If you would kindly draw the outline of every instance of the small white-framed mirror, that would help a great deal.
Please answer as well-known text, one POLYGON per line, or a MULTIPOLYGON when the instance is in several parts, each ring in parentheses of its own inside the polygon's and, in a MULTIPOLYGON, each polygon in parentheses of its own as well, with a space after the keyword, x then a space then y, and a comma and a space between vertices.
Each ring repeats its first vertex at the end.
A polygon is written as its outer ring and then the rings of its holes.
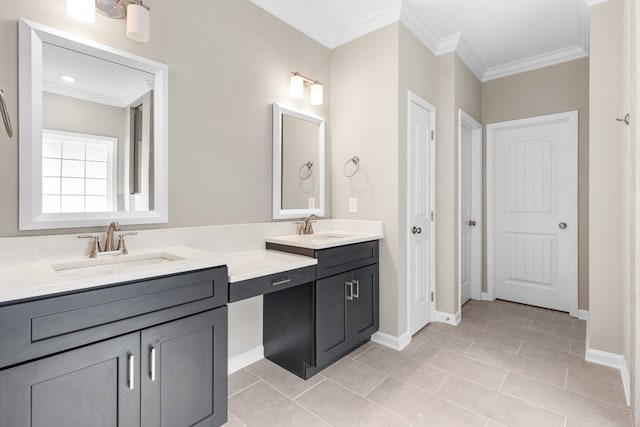
POLYGON ((19 230, 30 230, 104 225, 113 220, 126 224, 168 223, 168 142, 168 67, 161 63, 50 28, 21 18, 19 24, 19 98, 20 128, 19 143, 19 230))
POLYGON ((273 219, 297 218, 313 214, 324 217, 325 211, 325 124, 324 118, 294 110, 274 103, 273 108, 273 219))

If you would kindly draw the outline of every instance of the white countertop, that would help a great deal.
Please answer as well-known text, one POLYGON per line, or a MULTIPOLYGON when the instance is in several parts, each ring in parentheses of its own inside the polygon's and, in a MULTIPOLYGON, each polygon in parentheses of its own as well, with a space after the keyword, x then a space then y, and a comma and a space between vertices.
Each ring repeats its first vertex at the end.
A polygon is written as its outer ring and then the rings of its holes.
POLYGON ((317 264, 317 259, 309 257, 270 250, 256 250, 252 251, 224 255, 228 269, 229 283, 237 282, 247 280, 254 278, 315 265, 317 264))
POLYGON ((295 235, 275 236, 265 237, 266 242, 317 250, 358 243, 382 239, 385 237, 382 233, 368 232, 359 232, 334 230, 305 235, 295 235))
POLYGON ((173 246, 150 251, 130 251, 129 255, 119 255, 123 257, 133 257, 146 254, 169 254, 182 259, 168 262, 130 267, 121 270, 115 267, 111 270, 106 269, 100 272, 92 271, 81 272, 65 275, 55 271, 52 265, 81 262, 86 264, 94 261, 86 258, 43 260, 19 263, 0 267, 0 302, 5 302, 65 292, 118 283, 219 266, 226 264, 224 258, 219 254, 181 246, 173 246))

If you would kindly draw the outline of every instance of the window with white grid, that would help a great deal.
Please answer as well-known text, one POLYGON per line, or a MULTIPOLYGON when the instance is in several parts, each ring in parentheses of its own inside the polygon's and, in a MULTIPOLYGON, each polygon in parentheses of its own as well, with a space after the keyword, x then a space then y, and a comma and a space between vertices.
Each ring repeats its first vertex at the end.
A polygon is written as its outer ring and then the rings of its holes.
POLYGON ((115 184, 114 180, 117 143, 117 138, 106 137, 61 131, 43 130, 42 163, 42 213, 103 212, 114 211, 115 191, 115 184))

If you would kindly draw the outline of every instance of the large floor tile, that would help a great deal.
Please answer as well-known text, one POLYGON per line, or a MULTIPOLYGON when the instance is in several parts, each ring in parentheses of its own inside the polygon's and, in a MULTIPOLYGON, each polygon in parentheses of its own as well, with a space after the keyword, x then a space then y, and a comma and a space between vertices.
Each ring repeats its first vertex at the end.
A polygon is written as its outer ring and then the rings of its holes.
POLYGON ((242 369, 228 376, 228 396, 231 396, 255 383, 259 381, 260 379, 245 369, 242 369))
POLYGON ((305 381, 270 361, 265 358, 245 368, 250 372, 277 389, 284 394, 293 399, 306 391, 324 379, 323 374, 317 374, 313 377, 305 381))
POLYGON ((498 389, 503 381, 507 373, 507 370, 494 366, 454 353, 445 351, 425 344, 412 354, 411 358, 418 361, 459 376, 486 386, 493 389, 498 389))
POLYGON ((571 325, 566 326, 546 321, 536 320, 532 323, 531 328, 532 330, 544 333, 550 335, 557 336, 563 338, 581 340, 586 340, 586 331, 581 329, 575 329, 571 327, 571 325))
POLYGON ((619 371, 615 369, 587 362, 585 362, 583 357, 575 354, 556 350, 530 343, 524 342, 519 353, 521 356, 549 363, 568 368, 573 374, 592 377, 595 379, 618 383, 622 383, 619 371))
POLYGON ((524 357, 495 349, 481 344, 474 343, 466 353, 466 356, 499 367, 526 375, 544 382, 562 387, 565 383, 567 374, 567 368, 562 367, 537 360, 528 359, 524 357))
POLYGON ((572 319, 565 313, 552 310, 545 310, 538 308, 520 304, 515 304, 504 304, 502 307, 502 312, 509 312, 523 317, 528 319, 546 321, 569 327, 572 325, 572 319))
POLYGON ((461 318, 461 320, 458 325, 464 326, 475 327, 481 329, 485 329, 490 322, 490 320, 481 318, 480 317, 476 317, 469 313, 465 313, 461 318))
POLYGON ((389 411, 327 379, 298 398, 295 401, 332 425, 337 427, 346 426, 410 426, 411 422, 389 411))
POLYGON ((515 339, 526 341, 551 348, 568 352, 570 347, 570 339, 555 336, 532 330, 519 327, 508 322, 491 322, 486 331, 493 333, 506 336, 515 339))
POLYGON ((542 406, 576 420, 592 425, 602 426, 604 425, 631 426, 630 410, 625 409, 601 402, 565 389, 553 386, 510 372, 502 387, 502 392, 536 405, 542 406))
POLYGON ((225 427, 244 427, 245 425, 236 417, 231 413, 229 411, 227 418, 227 423, 224 424, 225 427))
POLYGON ((575 354, 584 358, 586 351, 586 346, 585 342, 575 341, 577 340, 571 340, 570 345, 570 353, 575 354))
POLYGON ((525 318, 515 313, 502 311, 497 311, 497 312, 482 310, 474 308, 470 308, 463 313, 462 318, 466 315, 474 317, 488 320, 492 321, 496 321, 509 322, 515 326, 524 328, 528 328, 534 320, 525 318))
POLYGON ((547 410, 530 404, 523 401, 454 376, 452 376, 439 390, 436 395, 470 410, 509 426, 540 427, 564 426, 565 416, 547 410))
POLYGON ((323 375, 346 388, 354 392, 363 396, 367 394, 382 382, 388 375, 361 362, 348 358, 342 358, 321 372, 323 375))
POLYGON ((369 341, 359 347, 350 353, 345 357, 348 357, 354 359, 358 357, 360 355, 367 351, 375 345, 370 341, 369 341))
POLYGON ((472 340, 458 337, 433 330, 424 328, 413 337, 412 342, 423 343, 427 344, 447 350, 463 354, 470 346, 473 342, 472 340))
POLYGON ((398 380, 390 377, 370 393, 367 397, 381 406, 388 409, 421 426, 441 426, 446 427, 454 425, 467 426, 486 426, 487 418, 476 414, 398 380))
POLYGON ((462 310, 463 312, 471 308, 476 308, 489 311, 499 311, 502 309, 501 304, 493 302, 477 300, 469 300, 463 305, 462 310))
POLYGON ((597 378, 590 375, 579 374, 575 370, 569 369, 566 386, 567 389, 593 398, 625 408, 627 407, 624 391, 619 382, 613 382, 597 378))
POLYGON ((238 393, 228 399, 229 411, 248 427, 280 427, 289 426, 293 427, 306 426, 327 426, 326 422, 294 402, 272 387, 261 381, 238 393))
POLYGON ((365 353, 356 360, 364 363, 376 369, 422 389, 428 392, 434 392, 447 379, 450 374, 444 371, 424 364, 409 358, 402 354, 394 351, 376 346, 365 353))

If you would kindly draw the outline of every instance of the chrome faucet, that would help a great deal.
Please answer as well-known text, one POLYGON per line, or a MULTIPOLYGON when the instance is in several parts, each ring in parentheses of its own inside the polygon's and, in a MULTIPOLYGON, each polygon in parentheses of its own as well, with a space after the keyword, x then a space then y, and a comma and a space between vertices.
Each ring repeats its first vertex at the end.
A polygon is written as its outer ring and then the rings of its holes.
POLYGON ((103 251, 108 252, 116 250, 115 238, 114 234, 116 231, 120 231, 120 226, 117 221, 113 221, 109 226, 107 233, 104 247, 103 251))
POLYGON ((313 214, 311 214, 306 218, 302 224, 301 229, 301 233, 298 234, 300 234, 307 235, 315 233, 311 224, 319 219, 317 215, 313 214))

